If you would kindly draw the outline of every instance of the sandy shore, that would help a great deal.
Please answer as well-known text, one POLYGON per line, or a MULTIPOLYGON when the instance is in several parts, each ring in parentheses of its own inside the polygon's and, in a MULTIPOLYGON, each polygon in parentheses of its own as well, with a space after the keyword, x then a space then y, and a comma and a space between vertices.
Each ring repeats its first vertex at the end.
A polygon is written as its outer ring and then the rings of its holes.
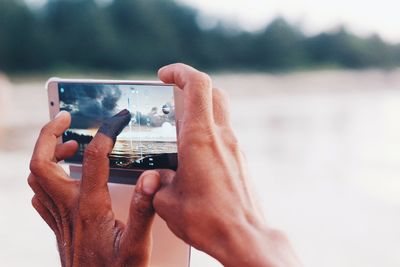
MULTIPOLYGON (((213 75, 215 86, 227 90, 231 98, 233 124, 247 157, 255 186, 269 223, 287 232, 306 266, 393 267, 400 265, 400 72, 365 71, 361 72, 323 71, 277 75, 255 74, 223 74, 213 75)), ((11 91, 7 117, 1 123, 5 131, 0 142, 0 260, 0 266, 59 266, 53 235, 30 206, 31 192, 26 183, 29 159, 40 127, 48 120, 45 80, 38 82, 15 83, 11 91)), ((201 253, 193 252, 192 266, 219 266, 201 253)))

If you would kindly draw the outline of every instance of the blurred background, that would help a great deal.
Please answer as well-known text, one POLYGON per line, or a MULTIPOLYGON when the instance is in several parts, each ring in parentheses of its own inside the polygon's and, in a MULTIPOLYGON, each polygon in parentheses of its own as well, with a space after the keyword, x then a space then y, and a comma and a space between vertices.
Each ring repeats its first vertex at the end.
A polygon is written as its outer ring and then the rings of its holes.
MULTIPOLYGON (((41 127, 49 119, 45 83, 50 76, 93 78, 156 79, 156 71, 161 65, 183 61, 211 74, 215 86, 226 90, 231 98, 233 124, 248 159, 253 181, 269 224, 287 232, 305 266, 393 267, 400 266, 400 37, 399 3, 393 0, 370 1, 350 0, 326 1, 296 0, 267 1, 154 0, 0 0, 0 138, 0 266, 59 266, 58 255, 52 233, 31 207, 30 200, 33 195, 26 183, 29 161, 35 140, 41 127)), ((192 266, 220 266, 216 262, 198 251, 193 251, 192 266)))

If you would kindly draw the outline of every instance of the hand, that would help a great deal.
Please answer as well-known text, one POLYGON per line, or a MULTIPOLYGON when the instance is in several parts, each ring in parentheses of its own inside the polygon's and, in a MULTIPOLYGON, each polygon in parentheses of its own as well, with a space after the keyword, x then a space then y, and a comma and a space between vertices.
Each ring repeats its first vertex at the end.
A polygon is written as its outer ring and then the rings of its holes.
POLYGON ((175 84, 184 91, 184 113, 178 139, 178 158, 179 166, 177 171, 160 171, 162 182, 162 187, 156 194, 154 198, 154 207, 157 213, 165 220, 172 231, 189 244, 209 254, 226 266, 300 266, 287 240, 282 233, 267 227, 254 199, 254 195, 249 186, 248 176, 244 159, 230 124, 228 102, 224 93, 220 90, 213 88, 209 76, 190 67, 182 64, 173 64, 159 70, 159 76, 162 81, 175 84))
POLYGON ((114 139, 130 118, 123 118, 128 115, 124 111, 107 121, 103 125, 85 151, 83 167, 83 176, 81 181, 71 179, 57 163, 75 154, 79 145, 74 141, 61 144, 57 144, 57 140, 70 125, 71 121, 69 113, 63 111, 52 121, 43 128, 37 141, 30 165, 31 172, 28 182, 35 194, 32 200, 32 204, 56 235, 62 266, 148 266, 151 249, 151 229, 154 213, 152 205, 153 195, 160 185, 158 174, 153 171, 143 173, 138 182, 131 202, 129 218, 126 226, 115 218, 111 208, 111 201, 107 185, 109 170, 109 162, 108 155, 112 150, 114 143, 114 139))

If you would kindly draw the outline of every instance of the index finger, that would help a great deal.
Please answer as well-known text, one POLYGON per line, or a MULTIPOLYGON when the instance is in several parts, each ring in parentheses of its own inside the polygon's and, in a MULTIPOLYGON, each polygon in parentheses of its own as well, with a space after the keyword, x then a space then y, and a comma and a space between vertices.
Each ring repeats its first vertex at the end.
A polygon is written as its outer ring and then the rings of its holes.
POLYGON ((185 111, 184 116, 189 122, 192 119, 202 122, 213 122, 212 99, 212 83, 210 77, 205 73, 199 71, 187 65, 180 63, 175 63, 161 68, 158 73, 159 77, 163 82, 175 84, 184 91, 184 109, 185 111))
POLYGON ((109 198, 107 183, 109 176, 109 159, 108 157, 113 148, 116 138, 130 121, 131 119, 131 115, 129 111, 125 109, 120 112, 116 115, 104 121, 102 125, 93 139, 87 147, 84 154, 82 179, 81 186, 81 191, 83 199, 93 200, 97 199, 95 195, 109 198))

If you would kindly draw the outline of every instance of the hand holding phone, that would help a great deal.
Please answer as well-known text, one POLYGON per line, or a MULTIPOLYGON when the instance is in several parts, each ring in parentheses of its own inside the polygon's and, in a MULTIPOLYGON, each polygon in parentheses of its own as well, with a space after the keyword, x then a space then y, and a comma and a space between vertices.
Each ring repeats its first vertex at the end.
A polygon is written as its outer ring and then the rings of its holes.
POLYGON ((159 72, 159 76, 162 81, 175 84, 184 91, 185 110, 178 138, 179 142, 178 150, 179 164, 177 171, 161 171, 162 187, 156 194, 154 198, 154 206, 157 213, 166 220, 171 230, 186 242, 196 248, 203 251, 217 259, 225 266, 251 267, 268 266, 301 266, 292 250, 290 244, 281 232, 271 229, 266 226, 262 215, 254 198, 254 194, 249 185, 249 179, 245 161, 239 147, 230 123, 228 102, 224 93, 220 90, 213 88, 211 80, 209 76, 186 65, 180 64, 175 64, 162 68, 159 72))
MULTIPOLYGON (((206 75, 184 64, 175 64, 159 70, 160 79, 168 83, 174 83, 183 90, 184 100, 184 112, 182 118, 174 122, 181 128, 178 132, 177 155, 179 163, 177 170, 173 168, 145 172, 136 187, 138 191, 143 193, 144 188, 142 180, 151 174, 152 181, 161 181, 161 189, 154 195, 153 204, 156 211, 167 223, 171 230, 188 244, 192 245, 214 257, 226 266, 301 266, 284 234, 266 226, 251 189, 248 184, 248 176, 245 162, 230 124, 227 101, 222 91, 212 88, 211 79, 206 75)), ((78 183, 65 178, 54 166, 56 160, 62 160, 72 155, 66 147, 76 143, 67 142, 57 146, 57 139, 68 127, 74 129, 74 126, 52 126, 44 127, 37 146, 43 149, 35 149, 32 167, 31 185, 37 195, 44 195, 40 199, 45 199, 46 194, 40 194, 44 190, 50 197, 69 199, 60 193, 46 185, 66 180, 70 183, 78 183), (47 150, 47 154, 39 151, 47 150)), ((49 218, 65 207, 76 208, 76 199, 84 199, 89 205, 83 211, 78 204, 78 216, 86 214, 92 215, 96 213, 94 204, 103 202, 102 196, 107 196, 108 169, 103 165, 108 163, 113 167, 125 167, 122 162, 113 163, 107 155, 113 150, 107 142, 113 142, 112 137, 98 142, 108 147, 107 151, 101 150, 100 158, 95 157, 99 152, 96 146, 87 146, 83 159, 84 175, 81 185, 90 184, 87 188, 98 189, 104 193, 88 197, 82 196, 71 201, 57 205, 55 213, 50 205, 44 206, 34 198, 33 202, 39 213, 45 214, 44 218, 49 218), (88 164, 86 159, 91 157, 102 162, 99 169, 94 168, 95 164, 88 164), (95 182, 95 173, 100 174, 100 189, 95 182)), ((90 217, 84 218, 78 228, 89 227, 90 217)), ((76 185, 64 186, 68 192, 76 192, 76 185)), ((109 229, 98 224, 91 229, 109 229)), ((67 104, 66 108, 75 111, 81 110, 67 104)), ((169 266, 185 266, 188 261, 179 263, 169 266)), ((107 220, 111 218, 105 216, 91 219, 107 220)), ((106 135, 99 133, 93 140, 106 135)), ((129 167, 136 164, 128 159, 129 167)), ((57 225, 48 220, 49 225, 57 225)), ((97 232, 90 232, 93 237, 97 232)), ((109 209, 109 201, 105 205, 109 209)), ((78 246, 78 251, 84 248, 78 246)))
POLYGON ((153 195, 158 190, 160 183, 159 178, 154 171, 150 171, 140 177, 132 197, 128 221, 126 225, 116 219, 111 207, 111 200, 107 186, 109 169, 109 163, 108 154, 112 151, 116 137, 129 122, 130 116, 128 111, 124 110, 112 118, 107 119, 87 148, 84 157, 82 181, 71 179, 57 163, 75 154, 78 149, 78 142, 72 141, 57 145, 57 139, 70 127, 71 121, 70 114, 64 111, 59 113, 56 118, 46 125, 42 130, 35 147, 30 166, 31 172, 28 181, 35 194, 32 201, 34 207, 55 233, 63 267, 65 266, 148 266, 150 261, 151 243, 151 230, 154 217, 154 211, 152 205, 153 195))
MULTIPOLYGON (((129 200, 136 189, 135 185, 139 176, 143 171, 162 168, 167 169, 177 169, 177 136, 178 126, 183 114, 183 102, 182 91, 171 84, 165 84, 161 82, 139 81, 94 80, 84 79, 80 80, 53 78, 47 82, 49 101, 50 117, 54 118, 60 110, 68 111, 71 116, 71 122, 64 133, 58 138, 58 145, 63 146, 71 142, 78 143, 78 149, 67 157, 63 157, 63 162, 69 165, 71 178, 80 179, 85 169, 81 167, 84 162, 84 156, 97 131, 109 136, 115 142, 114 147, 108 155, 109 168, 101 170, 108 178, 108 185, 112 200, 113 212, 118 219, 125 222, 129 211, 129 200), (123 111, 117 119, 108 119, 119 111, 123 111), (117 127, 112 127, 120 121, 126 122, 117 127)), ((163 220, 156 216, 154 222, 151 267, 185 267, 189 265, 190 247, 174 235, 163 220)), ((90 168, 99 168, 94 161, 90 168)))

